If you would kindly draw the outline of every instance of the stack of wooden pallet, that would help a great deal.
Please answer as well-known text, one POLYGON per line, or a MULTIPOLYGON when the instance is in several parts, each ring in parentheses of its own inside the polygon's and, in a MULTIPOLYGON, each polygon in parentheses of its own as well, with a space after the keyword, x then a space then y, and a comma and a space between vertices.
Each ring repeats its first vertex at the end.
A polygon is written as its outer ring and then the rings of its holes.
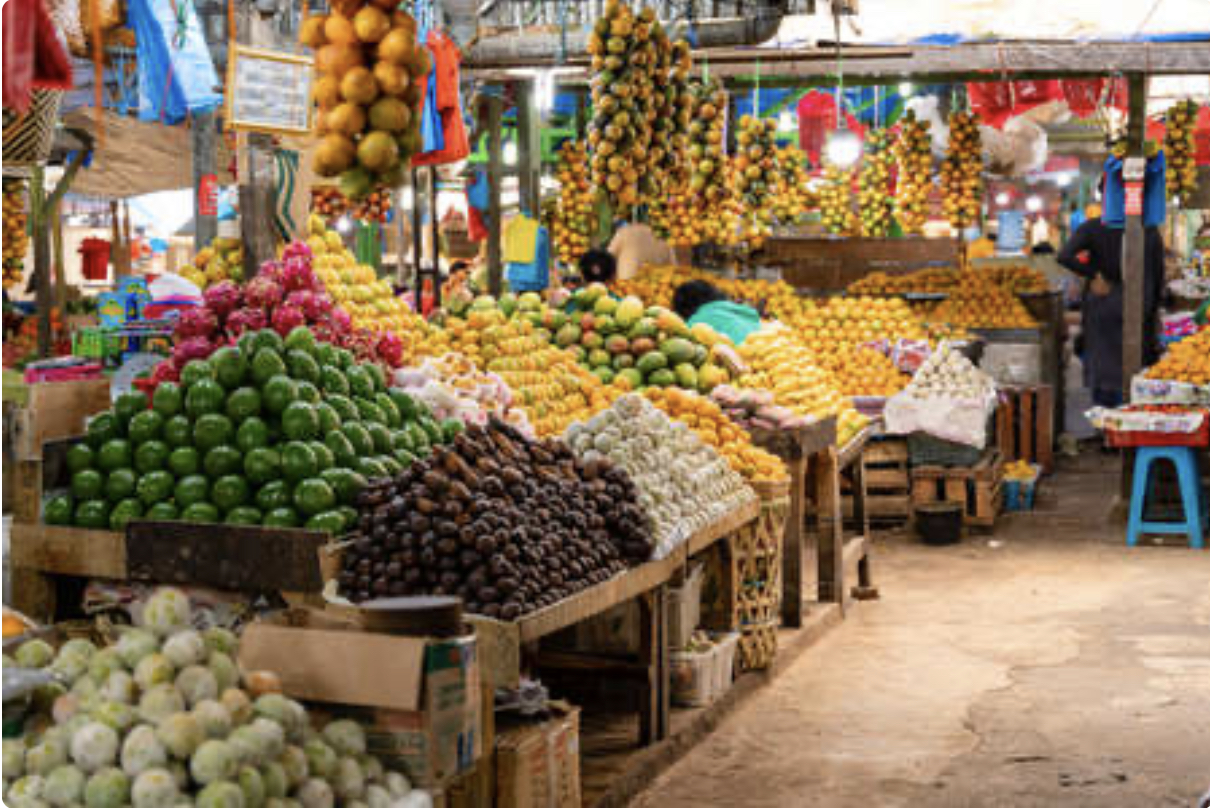
POLYGON ((969 467, 917 466, 912 469, 912 507, 938 502, 956 502, 962 504, 965 525, 969 527, 993 528, 1002 504, 1003 495, 1002 488, 1004 459, 997 449, 989 448, 977 463, 969 467))
POLYGON ((1052 388, 1048 385, 1008 386, 1000 389, 1001 402, 996 414, 996 438, 999 451, 1005 461, 1023 460, 1041 466, 1044 472, 1053 472, 1053 429, 1054 413, 1052 388))
MULTIPOLYGON (((911 517, 911 482, 908 451, 906 439, 901 437, 889 437, 869 442, 861 458, 865 492, 865 512, 871 524, 886 527, 902 524, 911 517)), ((853 474, 842 477, 842 505, 845 520, 854 519, 853 486, 853 474)))

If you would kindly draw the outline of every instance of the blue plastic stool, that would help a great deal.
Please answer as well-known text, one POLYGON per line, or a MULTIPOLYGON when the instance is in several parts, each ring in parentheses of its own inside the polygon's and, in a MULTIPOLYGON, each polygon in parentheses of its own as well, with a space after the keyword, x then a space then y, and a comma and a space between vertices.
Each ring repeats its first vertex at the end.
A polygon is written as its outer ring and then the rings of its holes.
POLYGON ((1145 447, 1138 449, 1135 461, 1127 540, 1128 546, 1135 546, 1141 533, 1176 534, 1188 535, 1192 548, 1204 548, 1203 527, 1204 516, 1196 452, 1191 447, 1145 447), (1143 516, 1149 487, 1148 482, 1152 463, 1157 460, 1167 460, 1172 462, 1177 473, 1184 516, 1183 522, 1160 522, 1144 521, 1143 516))

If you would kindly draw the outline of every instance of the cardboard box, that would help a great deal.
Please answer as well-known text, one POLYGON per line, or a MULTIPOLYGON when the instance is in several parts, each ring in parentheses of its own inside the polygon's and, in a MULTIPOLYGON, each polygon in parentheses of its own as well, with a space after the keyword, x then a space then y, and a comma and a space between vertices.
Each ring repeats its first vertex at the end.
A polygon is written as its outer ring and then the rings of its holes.
POLYGON ((563 702, 551 702, 554 717, 541 723, 525 725, 499 732, 496 748, 496 808, 578 808, 581 804, 579 736, 579 709, 563 702))
POLYGON ((365 723, 369 749, 421 787, 435 787, 472 768, 482 753, 481 727, 482 717, 477 650, 474 635, 440 640, 372 633, 310 611, 295 610, 272 621, 255 623, 246 629, 241 642, 240 663, 245 670, 273 670, 279 675, 284 693, 298 699, 341 706, 337 712, 365 723))

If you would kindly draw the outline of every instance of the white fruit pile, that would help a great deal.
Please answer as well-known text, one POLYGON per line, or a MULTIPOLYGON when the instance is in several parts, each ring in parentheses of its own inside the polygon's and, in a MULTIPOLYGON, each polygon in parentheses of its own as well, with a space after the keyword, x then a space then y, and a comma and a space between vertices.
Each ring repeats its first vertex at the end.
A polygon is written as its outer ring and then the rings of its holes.
POLYGON ((693 534, 755 497, 754 492, 714 449, 706 444, 685 424, 671 420, 641 395, 627 394, 586 422, 572 424, 563 437, 582 461, 607 458, 627 471, 639 492, 639 502, 649 517, 656 546, 654 558, 663 558, 693 534))
POLYGON ((4 804, 13 808, 60 806, 163 808, 189 804, 204 808, 328 808, 341 803, 369 808, 432 808, 428 793, 412 789, 403 774, 386 771, 377 757, 367 754, 365 731, 354 720, 334 720, 317 732, 302 704, 269 689, 277 679, 263 672, 242 676, 236 665, 237 639, 226 629, 193 630, 189 600, 180 590, 163 588, 148 599, 142 627, 128 629, 115 645, 101 649, 84 639, 69 640, 57 652, 40 638, 24 642, 4 665, 47 669, 58 681, 40 686, 33 696, 33 713, 25 718, 23 736, 3 740, 4 804))
POLYGON ((956 350, 948 342, 943 342, 920 367, 904 391, 905 396, 918 399, 943 398, 957 398, 980 399, 995 393, 995 386, 992 378, 972 364, 968 358, 956 350))

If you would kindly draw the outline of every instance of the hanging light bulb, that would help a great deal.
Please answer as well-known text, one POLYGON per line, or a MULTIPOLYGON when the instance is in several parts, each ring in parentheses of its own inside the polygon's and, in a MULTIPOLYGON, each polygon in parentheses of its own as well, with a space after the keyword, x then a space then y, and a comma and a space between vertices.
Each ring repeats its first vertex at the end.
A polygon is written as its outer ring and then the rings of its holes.
POLYGON ((349 215, 345 214, 339 218, 336 223, 336 228, 339 233, 346 234, 352 229, 352 220, 349 215))
POLYGON ((511 140, 503 145, 503 158, 506 165, 515 165, 518 158, 518 151, 516 143, 511 140))
POLYGON ((779 114, 778 121, 778 130, 782 132, 789 132, 794 130, 794 117, 788 110, 784 110, 779 114))
POLYGON ((914 91, 914 85, 910 82, 903 82, 899 84, 898 89, 899 94, 905 98, 910 97, 914 91))
POLYGON ((995 203, 1000 207, 1006 206, 1010 203, 1011 199, 1010 195, 1004 191, 1000 191, 995 197, 995 203))
POLYGON ((862 146, 860 138, 853 132, 845 128, 841 128, 829 134, 825 147, 825 153, 829 162, 841 169, 846 169, 856 164, 861 155, 862 146))
POLYGON ((1025 203, 1027 211, 1034 213, 1039 212, 1043 206, 1042 198, 1036 195, 1032 195, 1027 198, 1025 203))

